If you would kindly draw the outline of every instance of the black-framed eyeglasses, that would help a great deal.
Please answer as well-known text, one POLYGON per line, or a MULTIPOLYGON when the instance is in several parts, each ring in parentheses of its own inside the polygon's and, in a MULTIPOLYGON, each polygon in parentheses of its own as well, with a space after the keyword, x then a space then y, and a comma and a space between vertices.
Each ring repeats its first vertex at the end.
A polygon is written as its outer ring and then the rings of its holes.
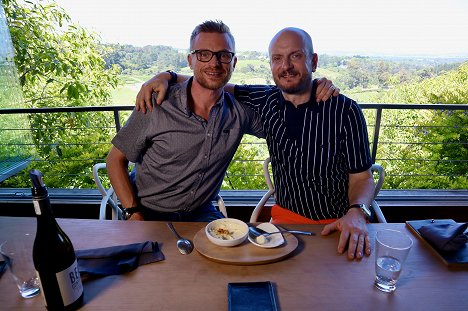
POLYGON ((202 62, 208 62, 212 59, 215 54, 217 59, 219 62, 226 64, 232 63, 231 62, 235 54, 234 52, 224 51, 212 52, 214 51, 209 50, 205 50, 199 49, 201 50, 193 50, 189 53, 194 54, 196 54, 198 60, 202 62))

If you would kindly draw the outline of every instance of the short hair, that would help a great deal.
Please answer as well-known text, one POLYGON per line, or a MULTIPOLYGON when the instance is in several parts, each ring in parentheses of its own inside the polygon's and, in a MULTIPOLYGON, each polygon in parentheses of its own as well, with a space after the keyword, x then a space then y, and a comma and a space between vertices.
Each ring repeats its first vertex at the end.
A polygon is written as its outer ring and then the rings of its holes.
POLYGON ((229 38, 232 42, 232 45, 235 52, 235 40, 233 36, 230 31, 229 27, 221 21, 219 20, 208 20, 196 26, 194 30, 192 32, 190 39, 190 50, 192 50, 194 40, 197 35, 201 33, 214 33, 227 34, 229 38))

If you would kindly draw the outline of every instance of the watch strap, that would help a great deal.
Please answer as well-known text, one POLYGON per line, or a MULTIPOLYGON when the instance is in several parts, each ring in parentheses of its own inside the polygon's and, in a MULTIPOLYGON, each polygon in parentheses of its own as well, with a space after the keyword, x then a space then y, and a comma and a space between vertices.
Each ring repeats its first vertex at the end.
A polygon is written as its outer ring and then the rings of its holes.
POLYGON ((122 208, 122 216, 123 220, 127 220, 135 213, 142 212, 143 210, 141 206, 135 206, 137 207, 122 208))
POLYGON ((349 209, 352 208, 361 208, 363 204, 365 207, 366 205, 362 203, 355 203, 357 204, 353 204, 348 207, 349 209))
POLYGON ((369 220, 372 218, 372 213, 370 209, 366 204, 360 203, 355 203, 357 204, 353 204, 348 207, 348 210, 352 208, 358 208, 362 211, 368 221, 369 220))
POLYGON ((138 206, 134 207, 124 208, 125 211, 130 214, 130 215, 138 212, 142 212, 142 208, 141 206, 138 206))
POLYGON ((165 71, 170 74, 171 77, 169 81, 168 80, 169 85, 172 85, 177 83, 177 75, 174 71, 170 70, 165 71))

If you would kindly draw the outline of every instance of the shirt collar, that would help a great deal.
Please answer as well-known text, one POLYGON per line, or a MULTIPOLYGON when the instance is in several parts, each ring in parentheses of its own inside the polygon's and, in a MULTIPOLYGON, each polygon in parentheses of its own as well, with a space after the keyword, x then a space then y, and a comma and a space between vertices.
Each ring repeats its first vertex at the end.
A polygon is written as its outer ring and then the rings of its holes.
POLYGON ((310 108, 314 110, 318 110, 319 105, 316 101, 316 95, 317 85, 316 80, 313 80, 313 81, 310 99, 306 102, 300 105, 296 108, 290 101, 286 100, 281 91, 280 94, 281 102, 284 103, 284 107, 287 105, 292 107, 296 109, 303 109, 310 108))

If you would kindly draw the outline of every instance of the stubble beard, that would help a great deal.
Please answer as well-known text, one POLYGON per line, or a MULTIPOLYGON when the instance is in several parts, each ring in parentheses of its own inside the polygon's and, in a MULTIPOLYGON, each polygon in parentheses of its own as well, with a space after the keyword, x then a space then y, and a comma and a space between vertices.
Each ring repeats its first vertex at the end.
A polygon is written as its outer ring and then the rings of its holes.
MULTIPOLYGON (((217 90, 224 87, 229 81, 232 75, 232 70, 223 70, 225 74, 225 76, 221 79, 212 80, 206 77, 206 75, 200 71, 194 73, 195 78, 200 85, 205 88, 211 90, 217 90)), ((218 71, 220 70, 216 68, 212 70, 214 71, 218 71)), ((208 70, 211 68, 207 68, 208 70)))
POLYGON ((304 75, 300 77, 300 79, 297 83, 293 84, 283 83, 282 80, 284 75, 289 74, 299 74, 295 71, 290 71, 292 72, 282 72, 278 75, 273 76, 273 79, 277 87, 283 92, 287 94, 298 94, 302 93, 307 90, 308 87, 311 82, 312 78, 311 74, 304 75))

